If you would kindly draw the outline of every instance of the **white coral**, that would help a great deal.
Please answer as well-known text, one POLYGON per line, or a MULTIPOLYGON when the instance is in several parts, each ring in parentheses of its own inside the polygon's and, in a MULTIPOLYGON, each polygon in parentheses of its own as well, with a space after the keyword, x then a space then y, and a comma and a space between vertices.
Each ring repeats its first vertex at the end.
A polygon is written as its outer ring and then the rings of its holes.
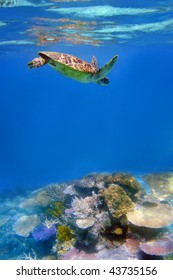
POLYGON ((97 195, 93 194, 94 195, 84 198, 80 198, 75 197, 72 202, 72 206, 73 214, 78 218, 82 219, 95 216, 95 215, 97 211, 98 202, 98 198, 97 195))
POLYGON ((51 227, 59 222, 59 220, 57 219, 50 219, 50 220, 46 218, 44 222, 42 224, 46 226, 47 228, 51 228, 51 227))

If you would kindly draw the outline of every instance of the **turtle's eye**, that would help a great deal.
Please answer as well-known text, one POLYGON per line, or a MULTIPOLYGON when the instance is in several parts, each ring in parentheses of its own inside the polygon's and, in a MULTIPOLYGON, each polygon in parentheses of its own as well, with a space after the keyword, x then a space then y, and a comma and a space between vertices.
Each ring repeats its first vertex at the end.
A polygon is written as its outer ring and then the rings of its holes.
POLYGON ((103 78, 98 81, 97 80, 97 84, 104 86, 108 85, 109 83, 109 79, 106 77, 103 78))

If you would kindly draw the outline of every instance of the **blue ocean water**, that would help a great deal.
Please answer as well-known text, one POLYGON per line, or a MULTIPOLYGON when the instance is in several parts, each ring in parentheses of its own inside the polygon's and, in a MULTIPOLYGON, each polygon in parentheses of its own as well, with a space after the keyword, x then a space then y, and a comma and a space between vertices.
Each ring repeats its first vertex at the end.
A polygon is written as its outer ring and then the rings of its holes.
POLYGON ((172 1, 80 1, 10 1, 0 1, 0 58, 1 62, 0 75, 0 188, 4 192, 17 192, 24 189, 35 188, 51 182, 62 182, 74 179, 93 172, 110 172, 118 170, 139 173, 144 173, 156 171, 171 171, 173 166, 173 150, 172 146, 173 136, 173 112, 172 108, 173 98, 173 83, 172 79, 173 51, 172 47, 173 39, 173 8, 172 1), (110 83, 106 88, 95 84, 83 84, 62 76, 47 65, 38 69, 28 70, 27 63, 37 56, 37 51, 54 51, 71 54, 90 62, 94 54, 97 58, 100 68, 116 54, 119 59, 109 75, 110 83))

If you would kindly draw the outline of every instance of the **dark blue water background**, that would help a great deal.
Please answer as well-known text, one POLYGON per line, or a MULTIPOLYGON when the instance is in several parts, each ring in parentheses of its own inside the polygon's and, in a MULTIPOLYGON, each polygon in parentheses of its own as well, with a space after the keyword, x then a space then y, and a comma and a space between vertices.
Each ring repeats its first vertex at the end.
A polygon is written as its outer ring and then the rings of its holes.
MULTIPOLYGON (((62 41, 51 44, 39 45, 35 38, 24 32, 31 24, 30 19, 36 17, 48 17, 48 13, 53 19, 64 17, 47 11, 43 8, 25 7, 0 8, 0 20, 8 25, 0 27, 1 41, 0 52, 0 188, 2 193, 15 193, 25 189, 35 188, 53 182, 62 182, 80 177, 91 172, 129 171, 136 174, 154 171, 169 171, 173 169, 173 51, 171 39, 173 27, 169 26, 167 30, 145 33, 136 31, 132 32, 135 36, 129 41, 118 41, 114 32, 110 41, 103 38, 98 45, 83 43, 76 44, 62 41), (82 84, 62 76, 47 65, 39 69, 29 70, 27 66, 28 61, 36 57, 39 50, 47 50, 68 53, 79 57, 89 62, 95 54, 101 67, 115 55, 119 56, 117 63, 109 75, 110 83, 106 88, 95 84, 82 84), (10 41, 18 39, 23 40, 31 40, 31 44, 22 44, 10 41)), ((51 3, 55 6, 68 7, 104 5, 111 5, 115 7, 122 5, 130 7, 129 1, 115 1, 93 1, 91 2, 51 3)), ((128 24, 142 24, 146 21, 145 17, 134 15, 128 18, 113 16, 109 20, 116 25, 118 21, 121 26, 128 24)), ((164 6, 162 1, 142 1, 141 6, 133 1, 133 7, 149 7, 164 6)), ((160 17, 156 14, 146 20, 158 22, 170 19, 171 10, 160 17)), ((164 5, 171 6, 170 1, 164 1, 164 5)), ((95 39, 96 33, 92 33, 90 37, 95 39)), ((98 22, 102 22, 105 18, 99 17, 98 22)), ((75 20, 75 15, 69 15, 75 20)), ((95 18, 85 20, 97 20, 95 18)), ((108 30, 107 35, 111 36, 108 30)))

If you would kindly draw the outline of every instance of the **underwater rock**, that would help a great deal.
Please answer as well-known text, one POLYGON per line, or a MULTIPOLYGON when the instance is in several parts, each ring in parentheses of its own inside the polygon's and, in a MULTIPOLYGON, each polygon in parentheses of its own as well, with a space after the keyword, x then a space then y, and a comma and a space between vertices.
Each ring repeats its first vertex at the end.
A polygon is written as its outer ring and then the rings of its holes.
POLYGON ((118 218, 124 214, 128 213, 129 211, 133 211, 135 205, 130 198, 123 189, 119 186, 112 184, 106 189, 102 191, 99 191, 99 194, 104 197, 105 202, 108 208, 110 213, 114 218, 118 218))
POLYGON ((152 206, 139 206, 141 205, 136 206, 136 207, 135 211, 127 213, 127 217, 128 221, 137 226, 151 228, 161 228, 166 227, 172 224, 173 222, 173 209, 171 205, 165 204, 152 204, 152 206))
POLYGON ((42 224, 38 226, 37 226, 32 233, 33 238, 37 241, 43 241, 47 240, 56 234, 56 230, 57 232, 55 225, 50 226, 52 227, 47 227, 43 224, 42 224))
POLYGON ((13 229, 15 232, 17 234, 24 237, 28 237, 30 234, 34 229, 34 228, 40 224, 40 220, 38 216, 36 214, 34 215, 27 216, 25 215, 21 216, 14 225, 13 228, 13 229))
POLYGON ((135 178, 135 177, 129 174, 123 173, 114 173, 110 175, 108 175, 105 179, 105 184, 107 185, 111 184, 115 184, 121 186, 132 200, 134 200, 136 196, 137 199, 138 197, 137 193, 139 192, 140 195, 138 196, 142 196, 145 194, 145 190, 141 187, 139 183, 135 178))
POLYGON ((160 256, 164 256, 169 254, 173 252, 173 239, 169 237, 164 237, 163 235, 163 237, 159 239, 153 240, 146 242, 140 243, 140 249, 147 254, 151 255, 160 256))
POLYGON ((142 179, 147 182, 150 186, 152 191, 152 194, 161 201, 169 201, 173 199, 173 172, 163 172, 159 173, 153 173, 142 176, 142 179))

